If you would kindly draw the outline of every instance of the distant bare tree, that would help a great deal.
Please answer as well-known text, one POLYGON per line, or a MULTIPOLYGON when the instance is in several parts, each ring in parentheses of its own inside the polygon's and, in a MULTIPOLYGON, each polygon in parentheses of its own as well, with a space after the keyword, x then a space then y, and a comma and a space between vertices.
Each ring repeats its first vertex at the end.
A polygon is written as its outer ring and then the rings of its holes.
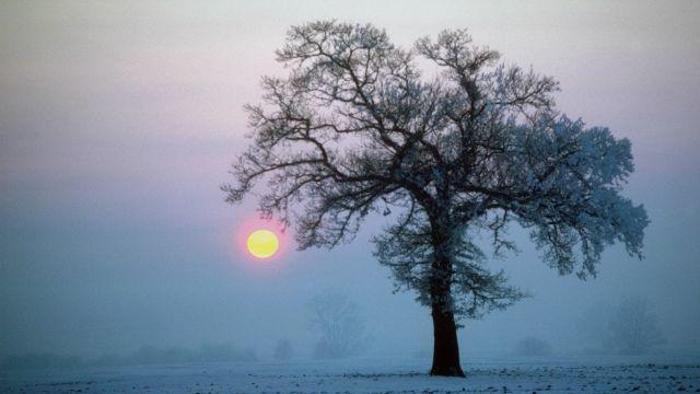
POLYGON ((548 356, 553 352, 549 343, 539 338, 533 337, 525 337, 520 340, 516 343, 515 350, 515 354, 521 356, 529 357, 538 356, 548 356))
POLYGON ((431 309, 434 333, 432 374, 462 376, 457 338, 458 317, 475 318, 488 311, 508 307, 523 294, 509 285, 503 272, 492 272, 485 266, 485 256, 473 241, 475 233, 484 232, 491 237, 497 254, 515 247, 504 235, 511 220, 528 230, 546 262, 564 275, 576 271, 581 279, 594 274, 603 249, 617 240, 625 245, 629 254, 641 257, 643 231, 648 222, 645 210, 618 194, 633 169, 629 140, 615 139, 606 127, 586 127, 581 120, 571 120, 555 110, 553 94, 559 89, 555 79, 499 62, 498 52, 475 44, 465 30, 444 31, 434 40, 423 37, 409 51, 393 45, 384 31, 373 26, 321 21, 292 27, 276 58, 290 70, 287 78, 263 77, 264 105, 249 105, 252 144, 233 166, 234 183, 224 187, 229 202, 237 203, 263 178, 269 187, 260 193, 259 208, 265 216, 275 215, 285 224, 294 223, 299 248, 332 247, 351 239, 370 212, 397 213, 397 222, 374 240, 379 261, 391 269, 399 287, 417 291, 417 300, 431 309), (415 57, 422 56, 442 71, 441 77, 423 78, 415 57))
POLYGON ((319 337, 314 350, 314 355, 319 358, 341 358, 357 354, 361 351, 366 343, 365 327, 357 305, 349 299, 346 295, 334 292, 326 292, 313 297, 309 302, 309 308, 310 322, 313 329, 318 333, 319 337))
POLYGON ((665 339, 658 324, 658 318, 654 313, 651 304, 648 299, 640 297, 632 297, 624 300, 616 307, 608 322, 606 335, 602 337, 607 348, 615 351, 621 354, 644 354, 652 350, 657 346, 665 343, 665 339))
POLYGON ((280 361, 287 361, 292 358, 293 354, 294 354, 292 346, 288 339, 279 339, 276 344, 273 353, 273 359, 280 361))

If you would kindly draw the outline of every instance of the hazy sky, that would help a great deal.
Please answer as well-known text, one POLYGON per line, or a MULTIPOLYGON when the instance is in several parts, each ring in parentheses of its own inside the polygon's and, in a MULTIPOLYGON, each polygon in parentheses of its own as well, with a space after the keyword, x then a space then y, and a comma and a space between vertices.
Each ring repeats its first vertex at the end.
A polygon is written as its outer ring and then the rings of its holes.
POLYGON ((506 61, 530 66, 561 81, 560 109, 591 124, 609 126, 616 136, 631 139, 637 168, 626 193, 646 206, 652 222, 647 232, 644 261, 628 258, 618 246, 605 253, 597 280, 582 282, 574 277, 560 277, 541 262, 523 234, 513 231, 523 253, 498 263, 505 266, 514 281, 534 297, 468 326, 461 334, 462 349, 480 354, 506 349, 522 336, 541 336, 563 349, 572 347, 578 315, 592 306, 632 295, 646 295, 654 302, 669 340, 668 349, 700 351, 700 260, 700 202, 700 1, 496 2, 430 1, 371 1, 241 2, 0 2, 0 355, 43 351, 84 354, 130 351, 144 344, 189 346, 222 341, 255 348, 263 357, 278 338, 288 337, 300 348, 311 341, 305 315, 305 302, 327 288, 348 293, 362 309, 378 345, 374 351, 401 353, 431 348, 432 333, 428 312, 414 303, 412 294, 393 295, 389 272, 373 261, 367 241, 380 227, 371 219, 354 243, 335 250, 289 251, 271 263, 253 263, 235 243, 243 224, 255 216, 252 200, 238 207, 225 205, 219 186, 228 180, 227 168, 245 144, 246 118, 241 106, 259 100, 259 76, 282 72, 273 55, 290 25, 323 18, 372 23, 385 28, 396 43, 407 46, 420 36, 437 34, 443 28, 469 27, 475 40, 501 51, 506 61))

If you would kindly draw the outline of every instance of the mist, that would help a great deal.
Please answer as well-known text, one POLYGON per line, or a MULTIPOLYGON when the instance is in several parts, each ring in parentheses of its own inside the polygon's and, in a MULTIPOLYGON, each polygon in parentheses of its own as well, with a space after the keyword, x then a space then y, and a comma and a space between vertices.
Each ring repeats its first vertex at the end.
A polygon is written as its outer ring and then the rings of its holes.
POLYGON ((151 349, 157 362, 171 357, 174 362, 205 359, 270 360, 280 340, 288 340, 296 358, 312 358, 319 335, 310 322, 309 302, 315 297, 337 292, 354 302, 371 345, 362 350, 362 356, 430 357, 432 334, 430 311, 415 302, 413 293, 395 292, 390 272, 375 261, 370 240, 386 224, 381 217, 369 217, 354 242, 331 249, 295 250, 292 234, 285 233, 286 248, 273 261, 255 261, 237 242, 245 223, 257 217, 253 198, 236 207, 225 203, 220 186, 229 181, 228 167, 246 146, 247 118, 242 105, 260 102, 260 76, 283 74, 273 55, 290 25, 326 18, 373 24, 386 29, 393 41, 408 47, 417 38, 448 28, 468 27, 476 42, 499 50, 507 61, 532 68, 560 80, 559 108, 591 125, 609 126, 615 136, 631 139, 636 169, 625 191, 634 201, 643 203, 650 217, 642 260, 631 258, 617 245, 604 253, 597 278, 581 281, 575 275, 561 276, 543 263, 525 231, 513 225, 509 231, 521 252, 489 263, 504 268, 514 284, 531 295, 509 309, 464 322, 459 334, 462 352, 469 357, 492 357, 515 354, 522 339, 535 338, 549 344, 548 357, 589 354, 600 347, 594 336, 584 334, 582 319, 600 304, 614 306, 633 296, 648 300, 666 341, 656 347, 661 354, 700 354, 700 274, 698 234, 700 230, 700 40, 700 3, 676 2, 672 8, 658 2, 552 2, 512 3, 412 2, 397 9, 388 2, 239 2, 201 4, 145 2, 93 3, 67 2, 3 2, 0 10, 0 358, 45 354, 115 363, 144 362, 144 349, 151 349), (210 350, 219 346, 229 353, 210 350))

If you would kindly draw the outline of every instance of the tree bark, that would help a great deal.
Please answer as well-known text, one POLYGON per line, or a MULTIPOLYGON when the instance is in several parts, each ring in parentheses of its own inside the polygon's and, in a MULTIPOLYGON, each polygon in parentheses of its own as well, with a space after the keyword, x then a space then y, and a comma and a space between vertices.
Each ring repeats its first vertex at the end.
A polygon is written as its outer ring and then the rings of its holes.
POLYGON ((465 377, 464 373, 461 369, 457 333, 457 328, 453 311, 451 307, 451 285, 452 267, 449 259, 438 252, 432 267, 433 273, 431 287, 431 310, 434 332, 434 340, 433 363, 430 375, 465 377))
POLYGON ((434 331, 434 342, 433 363, 430 375, 465 377, 460 365, 459 348, 457 334, 457 329, 453 312, 444 310, 440 304, 433 303, 432 308, 432 315, 434 331))

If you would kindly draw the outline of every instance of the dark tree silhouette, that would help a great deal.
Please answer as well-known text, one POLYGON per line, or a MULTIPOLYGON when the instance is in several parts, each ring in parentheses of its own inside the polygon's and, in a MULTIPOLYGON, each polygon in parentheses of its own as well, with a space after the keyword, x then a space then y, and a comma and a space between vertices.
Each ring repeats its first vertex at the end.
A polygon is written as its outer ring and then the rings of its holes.
POLYGON ((486 47, 474 45, 465 30, 444 31, 434 40, 423 38, 410 50, 394 47, 384 31, 372 26, 320 21, 290 28, 285 45, 275 53, 290 73, 287 78, 263 77, 264 104, 247 106, 250 117, 252 144, 233 166, 234 183, 224 187, 230 203, 239 202, 260 179, 267 178, 267 187, 259 197, 260 211, 267 216, 275 215, 285 224, 294 223, 299 248, 331 247, 351 239, 370 212, 396 213, 396 223, 375 239, 377 259, 392 270, 399 285, 417 291, 419 302, 431 308, 434 331, 433 375, 462 375, 457 338, 457 318, 475 318, 494 308, 505 308, 523 295, 516 289, 507 285, 503 272, 490 272, 485 266, 483 252, 471 241, 478 231, 490 233, 497 254, 515 247, 504 235, 507 223, 514 221, 530 231, 545 260, 563 275, 575 271, 583 278, 593 275, 603 247, 619 240, 631 255, 641 256, 643 231, 648 221, 644 209, 618 194, 633 166, 629 140, 616 140, 606 128, 586 128, 582 121, 573 121, 555 110, 552 94, 559 89, 554 79, 498 62, 499 54, 486 47), (422 77, 415 56, 424 57, 443 72, 435 78, 422 77))

